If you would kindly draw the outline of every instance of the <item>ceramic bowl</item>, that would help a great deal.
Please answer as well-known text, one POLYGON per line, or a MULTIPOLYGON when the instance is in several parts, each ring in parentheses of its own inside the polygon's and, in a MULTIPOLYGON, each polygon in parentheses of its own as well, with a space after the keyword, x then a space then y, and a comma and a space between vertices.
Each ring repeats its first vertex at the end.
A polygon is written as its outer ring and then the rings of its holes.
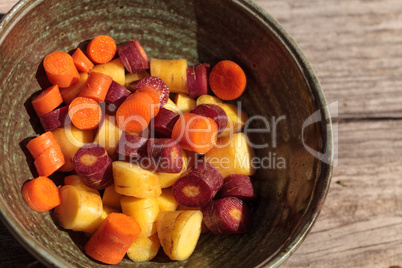
MULTIPOLYGON (((223 59, 233 60, 243 67, 248 79, 247 89, 240 99, 243 110, 252 118, 248 128, 263 130, 249 133, 250 140, 256 147, 256 155, 263 164, 253 177, 258 198, 252 209, 254 214, 252 228, 247 234, 227 236, 202 235, 194 253, 188 260, 180 262, 169 261, 161 252, 155 260, 139 265, 125 258, 119 265, 125 267, 274 267, 283 263, 297 248, 310 230, 320 211, 327 193, 331 175, 331 165, 333 157, 331 122, 324 97, 318 81, 311 67, 299 48, 278 22, 254 3, 244 0, 82 0, 42 0, 34 1, 22 0, 4 18, 0 25, 0 57, 2 61, 0 72, 1 87, 0 96, 0 135, 2 143, 0 170, 0 213, 3 221, 13 234, 35 257, 48 266, 69 267, 98 267, 103 265, 93 261, 83 253, 84 235, 63 230, 56 225, 50 213, 39 214, 29 209, 20 195, 22 183, 36 175, 31 157, 25 148, 26 143, 33 137, 43 132, 30 103, 32 96, 42 88, 40 66, 44 56, 55 50, 72 51, 80 44, 101 34, 110 35, 119 43, 135 38, 139 40, 150 57, 161 58, 186 58, 189 64, 207 62, 212 65, 223 59)), ((52 176, 57 181, 60 176, 52 176)))

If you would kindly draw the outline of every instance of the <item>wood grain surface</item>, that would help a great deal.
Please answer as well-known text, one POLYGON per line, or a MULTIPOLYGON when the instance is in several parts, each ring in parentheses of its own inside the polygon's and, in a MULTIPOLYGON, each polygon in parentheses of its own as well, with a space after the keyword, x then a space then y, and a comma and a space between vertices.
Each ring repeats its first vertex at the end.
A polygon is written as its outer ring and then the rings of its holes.
MULTIPOLYGON (((402 69, 402 0, 255 0, 258 4, 279 21, 298 43, 318 75, 328 102, 338 108, 338 117, 333 121, 338 130, 338 163, 335 168, 328 197, 320 215, 312 230, 300 247, 282 267, 290 267, 381 267, 402 266, 402 69)), ((41 267, 9 233, 0 223, 0 267, 41 267)), ((16 1, 12 0, 0 0, 0 13, 6 13, 16 1)))

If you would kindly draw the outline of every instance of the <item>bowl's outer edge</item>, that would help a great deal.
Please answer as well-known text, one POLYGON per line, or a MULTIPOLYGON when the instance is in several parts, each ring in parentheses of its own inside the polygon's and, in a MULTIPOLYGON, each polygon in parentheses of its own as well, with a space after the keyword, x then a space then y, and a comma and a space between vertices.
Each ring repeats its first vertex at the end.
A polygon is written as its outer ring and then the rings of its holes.
MULTIPOLYGON (((334 148, 332 126, 331 118, 324 94, 315 72, 305 56, 290 34, 285 31, 281 24, 253 1, 247 0, 235 1, 257 17, 265 24, 272 29, 279 39, 284 43, 298 65, 308 83, 310 89, 315 89, 312 93, 316 98, 316 103, 321 112, 322 119, 325 123, 323 129, 323 136, 324 140, 323 149, 330 152, 330 164, 322 164, 320 180, 316 183, 315 188, 319 187, 324 189, 321 194, 316 191, 312 197, 309 206, 307 210, 313 209, 313 216, 310 223, 299 230, 297 234, 299 238, 293 241, 290 241, 271 258, 260 264, 258 267, 266 267, 270 261, 269 267, 277 267, 284 263, 288 258, 300 245, 313 226, 325 201, 328 191, 332 174, 334 153, 334 148)), ((69 264, 59 258, 55 259, 46 253, 46 249, 40 244, 29 239, 30 235, 26 229, 20 228, 17 220, 8 213, 8 208, 1 206, 0 213, 0 219, 12 234, 26 249, 43 263, 50 267, 63 266, 68 268, 69 264)), ((8 30, 18 19, 20 15, 26 13, 42 1, 21 0, 0 20, 0 43, 6 35, 8 30)))
POLYGON ((316 182, 314 194, 311 199, 309 206, 305 211, 312 210, 312 218, 310 223, 297 231, 297 235, 299 239, 285 243, 284 247, 278 250, 273 257, 260 264, 258 267, 268 267, 268 262, 270 267, 278 267, 286 261, 297 249, 302 243, 314 224, 318 216, 327 196, 331 180, 334 160, 334 147, 332 123, 329 109, 327 105, 326 99, 317 76, 315 72, 302 51, 290 34, 284 28, 279 22, 253 1, 249 0, 239 0, 238 3, 253 13, 276 34, 277 38, 284 43, 302 72, 307 82, 311 92, 316 98, 316 104, 321 113, 323 148, 326 152, 330 152, 329 159, 326 159, 328 164, 322 162, 321 169, 320 180, 316 182), (317 189, 325 189, 320 193, 317 189))

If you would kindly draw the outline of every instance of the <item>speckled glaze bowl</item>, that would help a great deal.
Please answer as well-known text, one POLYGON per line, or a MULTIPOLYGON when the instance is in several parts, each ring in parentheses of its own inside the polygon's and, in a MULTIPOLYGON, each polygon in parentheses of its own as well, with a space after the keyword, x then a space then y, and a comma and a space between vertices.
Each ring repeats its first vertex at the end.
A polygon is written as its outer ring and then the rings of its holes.
MULTIPOLYGON (((101 34, 111 35, 119 43, 136 37, 151 58, 186 58, 190 64, 205 62, 213 64, 223 59, 233 60, 243 67, 248 79, 248 87, 241 99, 242 109, 255 118, 248 128, 266 128, 264 133, 253 132, 249 135, 251 142, 264 148, 256 149, 256 156, 266 161, 253 177, 258 199, 253 207, 254 218, 251 230, 248 234, 227 236, 202 235, 194 253, 187 261, 171 262, 161 253, 151 262, 136 264, 125 258, 118 266, 128 267, 275 267, 280 265, 295 251, 311 228, 319 213, 327 193, 331 175, 331 165, 333 157, 331 122, 324 97, 314 72, 298 47, 278 22, 252 2, 244 0, 161 0, 40 0, 34 1, 22 0, 4 18, 0 25, 0 58, 2 62, 0 70, 1 89, 0 94, 0 136, 2 142, 0 170, 0 214, 3 221, 13 234, 35 257, 48 266, 67 267, 99 267, 103 265, 92 260, 83 253, 83 246, 87 238, 83 235, 62 230, 55 224, 51 213, 36 214, 26 206, 20 194, 22 183, 36 176, 32 158, 25 148, 26 142, 43 131, 30 104, 33 95, 42 88, 40 65, 45 55, 56 50, 71 51, 84 42, 101 34)), ((60 182, 60 176, 51 176, 55 181, 60 182)))

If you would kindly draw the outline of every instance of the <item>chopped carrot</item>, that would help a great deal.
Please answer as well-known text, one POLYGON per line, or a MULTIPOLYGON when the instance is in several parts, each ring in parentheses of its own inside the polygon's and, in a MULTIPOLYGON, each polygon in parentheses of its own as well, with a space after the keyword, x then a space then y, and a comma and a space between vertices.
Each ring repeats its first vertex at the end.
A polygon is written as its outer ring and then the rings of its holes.
POLYGON ((52 111, 58 107, 63 101, 59 88, 57 85, 53 85, 42 92, 36 97, 32 100, 32 104, 35 111, 39 117, 40 117, 52 111))
POLYGON ((54 148, 58 146, 60 146, 59 145, 52 132, 48 131, 33 139, 28 142, 27 146, 26 146, 29 151, 34 159, 37 159, 43 152, 52 147, 54 148))
POLYGON ((102 113, 101 108, 98 103, 94 100, 90 98, 82 97, 76 97, 70 104, 68 113, 73 125, 79 129, 84 130, 89 130, 97 128, 102 118, 102 113))
POLYGON ((92 40, 89 43, 86 51, 89 58, 92 62, 97 63, 106 63, 112 60, 116 53, 117 49, 116 43, 112 37, 105 35, 101 35, 96 37, 92 40))
POLYGON ((131 217, 121 213, 114 213, 109 214, 91 237, 84 247, 85 253, 91 257, 101 262, 108 264, 117 264, 122 260, 131 245, 135 240, 141 231, 139 224, 131 217))
POLYGON ((241 96, 245 89, 247 83, 245 74, 243 70, 239 65, 232 61, 224 60, 217 63, 212 69, 209 76, 209 83, 212 90, 216 96, 224 100, 232 100, 236 99, 241 96))
POLYGON ((96 72, 90 72, 87 80, 80 92, 79 96, 84 97, 91 98, 98 102, 104 102, 106 96, 109 88, 112 83, 113 80, 111 76, 102 73, 96 72))
POLYGON ((25 183, 22 187, 22 194, 23 198, 28 206, 33 210, 40 213, 48 211, 59 205, 61 200, 60 199, 59 192, 57 187, 53 181, 46 177, 41 176, 36 178, 25 183))
POLYGON ((74 52, 72 56, 74 63, 76 67, 79 72, 88 73, 94 66, 94 65, 89 59, 82 51, 80 48, 77 48, 75 52, 74 52))
POLYGON ((178 140, 179 144, 183 149, 199 153, 200 154, 204 154, 207 152, 216 144, 217 140, 218 127, 215 121, 211 118, 191 113, 183 113, 175 124, 173 128, 172 135, 172 139, 178 140))
POLYGON ((49 81, 52 85, 57 85, 61 88, 69 87, 71 85, 75 83, 79 80, 79 74, 77 68, 76 68, 72 57, 68 53, 60 51, 56 51, 47 55, 44 59, 43 65, 49 81))
POLYGON ((54 173, 56 171, 62 166, 65 164, 65 159, 59 145, 55 146, 57 147, 51 147, 46 150, 42 153, 35 159, 34 164, 39 175, 39 176, 43 176, 47 177, 54 173))
POLYGON ((151 108, 153 101, 151 97, 147 94, 142 92, 137 92, 130 95, 119 107, 116 112, 116 120, 119 128, 127 132, 135 133, 143 131, 149 124, 151 117, 151 108))
POLYGON ((151 116, 151 118, 155 117, 158 113, 160 108, 160 93, 156 90, 153 88, 148 86, 144 86, 136 91, 137 92, 141 92, 146 94, 151 98, 153 102, 152 105, 154 109, 153 108, 153 113, 151 116))

